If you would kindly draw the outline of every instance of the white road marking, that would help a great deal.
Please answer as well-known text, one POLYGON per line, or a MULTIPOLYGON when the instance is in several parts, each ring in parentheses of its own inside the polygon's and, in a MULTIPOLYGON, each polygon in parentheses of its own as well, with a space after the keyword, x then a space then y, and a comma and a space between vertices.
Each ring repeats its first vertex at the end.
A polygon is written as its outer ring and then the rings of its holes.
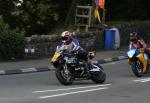
POLYGON ((149 82, 150 80, 150 78, 146 78, 144 79, 139 79, 133 81, 135 82, 149 82))
POLYGON ((104 60, 108 62, 112 61, 112 58, 108 58, 104 59, 104 60))
POLYGON ((38 97, 39 99, 43 99, 55 97, 63 96, 73 94, 83 93, 95 91, 100 90, 108 89, 108 87, 102 87, 104 88, 99 88, 87 90, 79 91, 74 92, 70 92, 59 94, 54 95, 44 96, 38 97))
POLYGON ((7 73, 3 70, 0 70, 0 75, 5 74, 7 73))
POLYGON ((78 89, 83 89, 90 88, 99 87, 108 86, 112 84, 103 84, 105 85, 101 85, 87 86, 81 87, 71 88, 67 88, 59 89, 49 90, 37 91, 31 92, 34 93, 41 93, 48 92, 61 91, 73 90, 78 89))
POLYGON ((54 66, 52 65, 51 65, 47 67, 51 70, 55 70, 54 66))
POLYGON ((38 70, 35 68, 24 68, 26 69, 22 69, 20 70, 24 73, 31 72, 36 72, 38 70))
POLYGON ((113 65, 117 63, 116 62, 112 62, 110 63, 102 64, 100 65, 104 66, 107 65, 105 66, 109 65, 113 65))
POLYGON ((117 64, 114 62, 108 64, 112 65, 117 64))
POLYGON ((126 59, 128 57, 123 56, 119 56, 118 59, 126 59))

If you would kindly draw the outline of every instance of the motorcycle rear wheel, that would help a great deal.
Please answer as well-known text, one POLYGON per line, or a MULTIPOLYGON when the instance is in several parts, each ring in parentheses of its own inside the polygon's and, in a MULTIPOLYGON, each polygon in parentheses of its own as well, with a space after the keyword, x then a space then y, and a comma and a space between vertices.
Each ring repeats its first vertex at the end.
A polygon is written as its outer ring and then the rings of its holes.
POLYGON ((93 74, 91 78, 92 81, 96 83, 101 83, 105 82, 106 78, 106 73, 105 73, 103 68, 98 64, 93 64, 96 65, 99 69, 100 67, 100 71, 93 74))

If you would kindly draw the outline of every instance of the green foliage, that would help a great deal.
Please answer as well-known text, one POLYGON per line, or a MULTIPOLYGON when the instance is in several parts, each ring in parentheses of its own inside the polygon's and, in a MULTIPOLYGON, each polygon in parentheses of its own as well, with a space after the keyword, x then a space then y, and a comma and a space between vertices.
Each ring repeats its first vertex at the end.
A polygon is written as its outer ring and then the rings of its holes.
MULTIPOLYGON (((3 15, 4 21, 9 24, 11 29, 13 29, 17 28, 20 30, 24 29, 27 33, 26 36, 29 36, 33 34, 46 34, 52 31, 58 27, 58 25, 62 27, 65 27, 69 25, 67 24, 74 24, 75 14, 76 5, 86 5, 90 3, 91 1, 94 5, 94 0, 23 0, 23 3, 18 6, 16 4, 21 2, 18 0, 0 0, 0 15, 3 15)), ((106 2, 105 8, 106 10, 106 21, 112 21, 116 20, 123 21, 142 20, 148 20, 150 15, 150 10, 149 1, 147 0, 105 0, 106 2)))
POLYGON ((23 56, 23 55, 25 44, 24 32, 19 32, 19 30, 17 29, 11 30, 8 24, 5 24, 2 19, 2 17, 0 17, 0 58, 7 59, 9 59, 13 57, 18 58, 23 56))
POLYGON ((33 34, 45 34, 52 30, 56 25, 59 21, 59 16, 57 11, 55 9, 57 8, 52 4, 51 0, 23 0, 23 3, 19 6, 16 5, 19 3, 19 0, 0 0, 0 14, 3 15, 5 22, 9 24, 12 29, 16 28, 16 27, 20 29, 20 30, 23 29, 27 32, 27 35, 25 36, 29 36, 33 34))
MULTIPOLYGON (((27 0, 29 1, 24 1, 24 3, 19 7, 15 7, 14 10, 15 11, 19 12, 19 15, 13 15, 13 16, 18 19, 17 20, 18 23, 17 27, 25 28, 26 31, 28 35, 26 36, 30 36, 32 34, 45 34, 49 32, 50 30, 54 28, 58 20, 58 18, 59 18, 57 13, 52 5, 51 0, 27 0)), ((16 14, 18 14, 17 12, 16 14)))

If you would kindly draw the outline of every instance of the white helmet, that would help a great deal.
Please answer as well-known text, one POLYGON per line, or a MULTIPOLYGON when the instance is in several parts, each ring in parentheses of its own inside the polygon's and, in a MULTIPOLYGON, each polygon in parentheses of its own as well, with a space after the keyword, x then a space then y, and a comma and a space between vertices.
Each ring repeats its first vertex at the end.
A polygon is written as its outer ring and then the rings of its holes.
POLYGON ((72 38, 72 33, 68 31, 64 31, 64 33, 63 31, 61 35, 62 39, 62 43, 63 41, 64 43, 71 40, 72 38))

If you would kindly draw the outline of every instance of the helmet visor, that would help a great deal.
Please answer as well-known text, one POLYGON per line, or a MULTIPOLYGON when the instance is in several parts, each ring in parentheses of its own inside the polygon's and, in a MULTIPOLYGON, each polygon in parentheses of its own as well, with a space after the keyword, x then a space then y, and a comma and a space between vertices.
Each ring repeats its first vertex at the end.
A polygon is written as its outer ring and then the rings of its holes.
POLYGON ((62 37, 62 40, 68 40, 68 37, 62 37))
POLYGON ((132 41, 136 41, 136 39, 129 39, 132 41))

